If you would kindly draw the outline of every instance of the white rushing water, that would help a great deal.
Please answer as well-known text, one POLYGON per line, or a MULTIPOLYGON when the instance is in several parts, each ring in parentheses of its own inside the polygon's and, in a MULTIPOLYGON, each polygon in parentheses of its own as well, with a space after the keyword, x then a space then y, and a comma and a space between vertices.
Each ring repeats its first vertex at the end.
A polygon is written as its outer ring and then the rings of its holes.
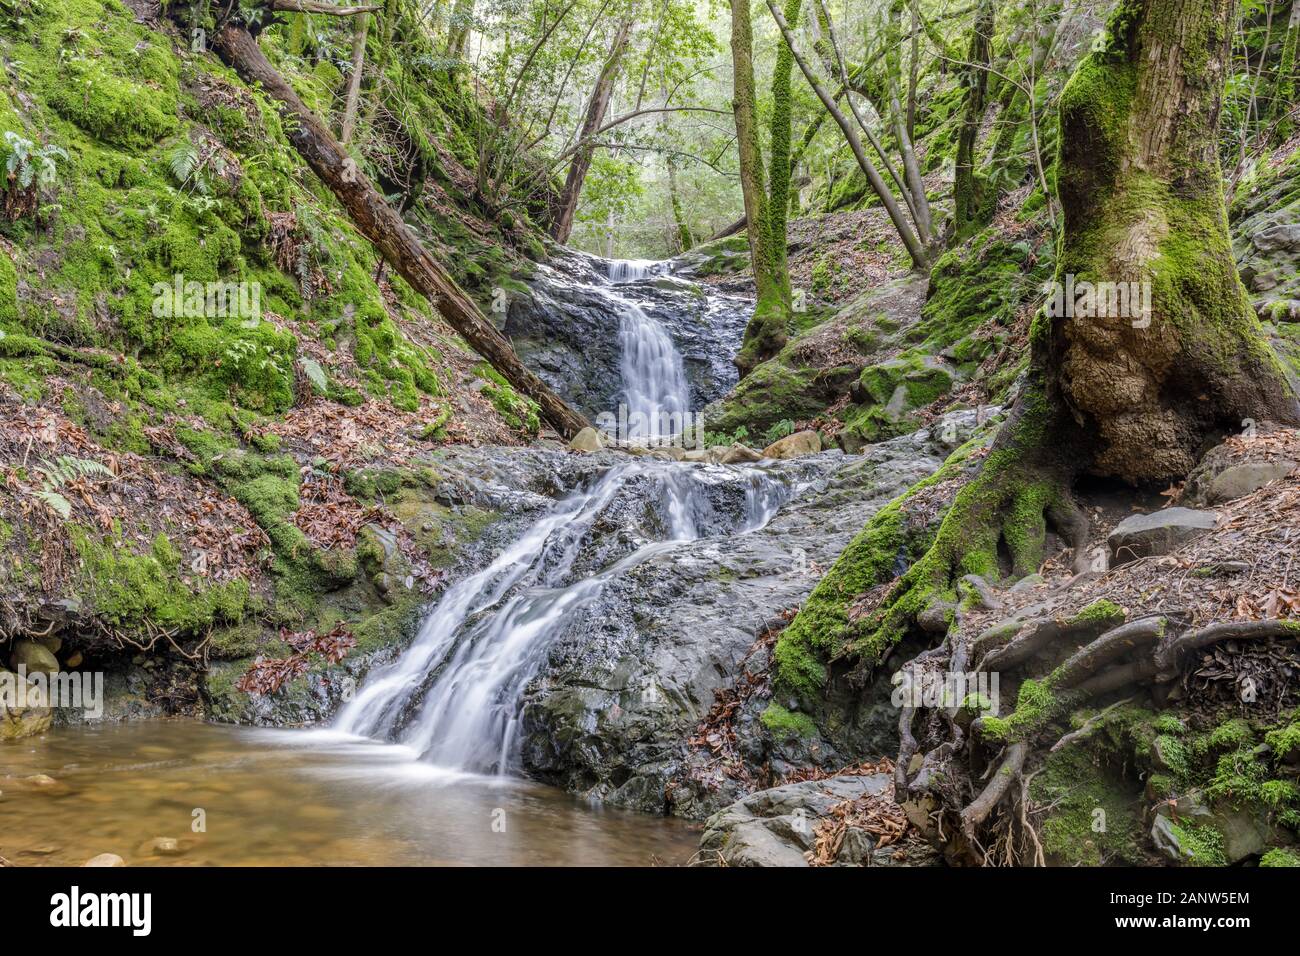
POLYGON ((734 478, 745 483, 744 505, 733 515, 717 515, 708 493, 718 474, 666 462, 635 461, 615 466, 591 487, 562 500, 483 570, 451 586, 427 617, 414 643, 398 661, 373 673, 336 719, 335 730, 403 743, 439 766, 501 774, 513 768, 522 693, 543 662, 550 642, 568 620, 588 606, 609 581, 678 543, 693 540, 721 523, 740 533, 764 526, 788 496, 789 485, 757 469, 738 470, 734 478), (645 480, 657 498, 668 528, 663 538, 639 547, 596 574, 569 581, 570 573, 590 530, 614 497, 634 479, 645 480))
POLYGON ((635 423, 623 438, 633 441, 643 440, 651 444, 679 432, 685 415, 689 410, 689 393, 681 355, 662 325, 650 318, 633 302, 623 299, 620 323, 621 367, 625 400, 629 416, 635 423))
MULTIPOLYGON (((415 641, 399 660, 372 673, 335 721, 336 730, 405 744, 438 766, 488 773, 506 773, 514 768, 522 695, 544 661, 551 640, 598 596, 607 582, 678 543, 693 540, 710 531, 744 532, 764 526, 790 494, 788 484, 756 468, 721 470, 638 458, 613 467, 590 487, 564 498, 481 571, 451 586, 428 614, 415 641), (650 492, 667 527, 661 538, 640 546, 597 573, 571 580, 573 566, 604 510, 634 479, 650 492), (709 492, 718 481, 740 481, 745 487, 744 503, 732 514, 718 515, 709 492)), ((622 372, 628 411, 645 415, 657 437, 662 413, 686 413, 690 397, 680 356, 667 332, 627 296, 608 287, 601 291, 621 317, 622 372)), ((655 273, 657 262, 610 262, 610 280, 628 282, 655 273)))
POLYGON ((608 262, 607 273, 611 282, 618 283, 636 282, 660 273, 663 268, 663 263, 651 260, 612 260, 608 262))

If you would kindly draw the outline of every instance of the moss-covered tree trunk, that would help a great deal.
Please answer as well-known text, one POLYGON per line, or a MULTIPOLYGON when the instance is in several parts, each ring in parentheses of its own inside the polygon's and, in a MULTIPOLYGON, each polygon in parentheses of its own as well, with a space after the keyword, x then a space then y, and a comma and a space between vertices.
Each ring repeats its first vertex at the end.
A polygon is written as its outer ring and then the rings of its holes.
POLYGON ((1233 24, 1233 0, 1125 0, 1110 23, 1104 48, 1084 60, 1065 89, 1061 101, 1059 187, 1064 219, 1057 280, 1132 283, 1151 300, 1149 309, 1103 309, 1126 314, 1056 316, 1037 343, 1053 395, 1087 431, 1090 470, 1135 481, 1162 481, 1186 475, 1209 440, 1242 428, 1243 419, 1295 422, 1298 416, 1294 395, 1251 310, 1231 252, 1217 147, 1220 111, 1233 24))
POLYGON ((962 81, 965 89, 962 121, 958 138, 954 177, 954 222, 958 235, 982 220, 983 204, 975 173, 975 151, 980 126, 984 115, 989 79, 988 68, 991 64, 991 45, 995 16, 995 0, 980 0, 972 30, 968 64, 963 68, 962 81))
MULTIPOLYGON (((773 355, 785 344, 791 309, 791 297, 786 254, 786 229, 790 168, 790 90, 792 62, 787 50, 779 49, 772 83, 773 107, 771 126, 771 168, 765 190, 764 167, 760 145, 753 63, 752 21, 749 0, 731 0, 731 41, 733 65, 733 110, 736 126, 740 176, 756 291, 756 304, 735 363, 742 376, 773 355)), ((787 0, 787 10, 797 17, 802 0, 787 0)))
POLYGON ((1083 472, 1141 483, 1165 483, 1185 477, 1203 451, 1248 420, 1300 424, 1300 406, 1249 305, 1231 254, 1216 139, 1232 21, 1232 0, 1125 0, 1111 20, 1104 46, 1081 63, 1062 95, 1059 193, 1065 216, 1058 257, 1057 287, 1088 283, 1138 284, 1125 309, 1107 307, 1092 315, 1083 298, 1070 315, 1041 312, 1032 326, 1029 381, 975 477, 961 489, 926 553, 892 584, 874 612, 849 617, 843 610, 862 592, 886 583, 889 567, 882 563, 863 575, 861 555, 881 529, 870 524, 825 577, 782 639, 777 660, 791 662, 788 684, 807 671, 807 645, 837 646, 871 664, 921 621, 941 621, 955 605, 960 577, 975 573, 990 580, 1029 573, 1042 561, 1046 527, 1054 524, 1075 546, 1076 566, 1087 529, 1071 499, 1072 482, 1083 472), (831 622, 835 633, 820 633, 818 622, 831 622))

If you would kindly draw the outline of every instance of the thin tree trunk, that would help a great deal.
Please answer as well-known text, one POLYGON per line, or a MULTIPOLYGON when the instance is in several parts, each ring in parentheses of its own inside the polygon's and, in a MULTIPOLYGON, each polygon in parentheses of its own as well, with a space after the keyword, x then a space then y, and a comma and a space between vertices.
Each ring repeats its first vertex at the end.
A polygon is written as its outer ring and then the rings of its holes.
POLYGON ((685 217, 680 198, 677 176, 676 161, 670 154, 666 160, 669 184, 670 202, 675 228, 675 242, 678 253, 689 251, 694 247, 694 238, 685 217))
POLYGON ((259 87, 278 102, 282 114, 293 121, 286 124, 286 135, 301 156, 344 206, 360 232, 373 244, 387 262, 418 291, 427 297, 464 340, 522 393, 537 401, 545 418, 566 438, 589 424, 519 360, 510 343, 434 259, 404 221, 367 179, 322 122, 307 108, 262 53, 254 37, 238 25, 226 24, 215 33, 214 50, 250 85, 259 87))
POLYGON ((370 16, 369 12, 356 15, 352 47, 351 68, 347 90, 344 113, 341 124, 341 142, 345 145, 349 144, 354 133, 360 96, 361 84, 364 67, 366 45, 370 16))
MULTIPOLYGON (((598 75, 588 100, 583 123, 578 136, 578 143, 590 139, 603 123, 625 51, 632 32, 633 21, 629 17, 619 23, 608 55, 598 75)), ((595 147, 587 146, 578 150, 571 160, 559 201, 559 208, 551 229, 551 237, 562 243, 567 241, 571 233, 583 184, 590 167, 595 147)))
MULTIPOLYGON (((865 151, 853 126, 796 48, 793 32, 772 0, 765 0, 798 66, 822 103, 840 128, 873 191, 881 202, 910 255, 915 269, 919 271, 927 269, 929 264, 928 254, 924 245, 913 232, 895 198, 886 185, 865 151)), ((733 0, 733 6, 744 1, 733 0)))
POLYGON ((474 9, 474 0, 456 0, 449 19, 446 52, 449 57, 461 59, 464 55, 473 19, 474 9))
POLYGON ((895 0, 890 13, 887 43, 888 54, 886 59, 887 87, 890 99, 890 113, 901 156, 904 173, 912 199, 912 207, 916 215, 915 222, 922 241, 928 244, 933 238, 933 222, 924 183, 911 139, 906 129, 906 117, 902 105, 900 90, 902 71, 902 60, 901 55, 902 37, 899 23, 903 7, 903 0, 895 0))
POLYGON ((982 224, 985 204, 982 200, 975 173, 975 153, 978 135, 984 116, 989 73, 988 68, 991 64, 991 39, 994 27, 995 7, 994 0, 981 0, 973 25, 968 65, 963 68, 962 80, 965 87, 965 101, 957 148, 953 188, 954 202, 954 224, 958 236, 973 225, 982 224))
POLYGON ((731 45, 733 65, 733 111, 735 119, 741 188, 757 297, 754 315, 746 329, 745 340, 735 362, 743 377, 762 359, 758 356, 772 354, 779 349, 784 330, 784 296, 789 290, 771 270, 775 257, 771 248, 763 160, 760 146, 754 77, 752 27, 749 0, 731 0, 731 45))

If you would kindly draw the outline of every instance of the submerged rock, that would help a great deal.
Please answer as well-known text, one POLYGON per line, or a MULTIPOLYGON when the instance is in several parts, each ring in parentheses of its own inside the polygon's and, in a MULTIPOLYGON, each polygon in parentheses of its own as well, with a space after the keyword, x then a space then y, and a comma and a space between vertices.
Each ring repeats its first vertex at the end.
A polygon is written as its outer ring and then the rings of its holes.
POLYGON ((26 690, 26 699, 20 702, 17 698, 18 686, 18 675, 0 668, 0 741, 13 740, 45 733, 53 723, 54 710, 46 705, 48 702, 42 690, 36 685, 28 683, 26 690), (8 692, 12 689, 15 696, 11 699, 8 692))

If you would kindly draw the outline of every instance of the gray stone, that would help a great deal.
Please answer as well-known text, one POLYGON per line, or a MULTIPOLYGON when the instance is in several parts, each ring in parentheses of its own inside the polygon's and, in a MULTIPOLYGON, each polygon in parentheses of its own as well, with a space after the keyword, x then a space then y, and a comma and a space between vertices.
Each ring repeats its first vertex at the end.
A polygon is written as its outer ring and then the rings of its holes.
POLYGON ((1154 819, 1150 834, 1153 845, 1158 852, 1175 863, 1186 863, 1192 861, 1192 855, 1191 851, 1183 847, 1171 818, 1163 815, 1157 815, 1154 819))
POLYGON ((1143 557, 1167 554, 1183 544, 1213 529, 1218 521, 1218 515, 1213 512, 1174 507, 1149 514, 1131 516, 1123 520, 1110 534, 1108 541, 1115 565, 1143 557))
MULTIPOLYGON (((828 814, 839 803, 885 792, 891 783, 888 774, 867 776, 842 776, 819 781, 807 781, 756 792, 717 812, 706 821, 697 858, 698 865, 773 867, 794 867, 809 866, 804 853, 812 848, 817 821, 828 814)), ((850 853, 856 853, 855 863, 860 862, 874 849, 874 841, 863 847, 856 839, 850 853)))
POLYGON ((1257 232, 1252 238, 1252 242, 1259 251, 1269 253, 1280 251, 1300 251, 1300 223, 1288 223, 1275 225, 1257 232))
POLYGON ((1210 480, 1207 499, 1207 503, 1216 504, 1246 496, 1273 481, 1286 477, 1298 466, 1296 462, 1285 459, 1273 462, 1246 462, 1230 466, 1220 472, 1210 480))
POLYGON ((82 865, 85 867, 125 867, 126 864, 122 857, 111 853, 103 853, 92 858, 82 865))
POLYGON ((1263 853, 1272 834, 1272 829, 1262 817, 1246 810, 1239 810, 1228 807, 1216 807, 1214 813, 1214 824, 1223 837, 1223 851, 1228 864, 1234 864, 1253 856, 1263 853))

